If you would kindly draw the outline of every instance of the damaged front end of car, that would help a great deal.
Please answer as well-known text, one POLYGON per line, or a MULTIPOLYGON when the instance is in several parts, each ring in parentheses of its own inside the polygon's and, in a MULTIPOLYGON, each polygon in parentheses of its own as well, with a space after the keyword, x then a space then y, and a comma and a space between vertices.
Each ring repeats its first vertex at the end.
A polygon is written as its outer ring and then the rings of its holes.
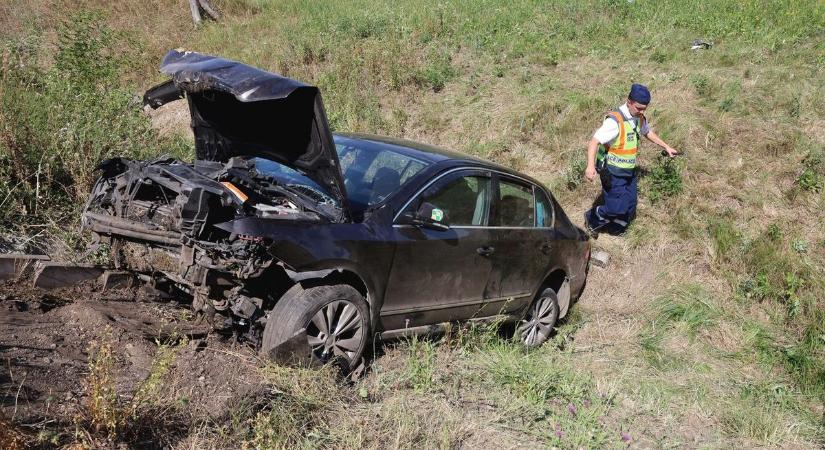
POLYGON ((99 164, 100 176, 92 190, 82 217, 82 225, 93 233, 96 242, 108 243, 114 267, 131 271, 160 292, 176 291, 190 296, 193 310, 216 328, 259 342, 267 312, 282 294, 294 284, 289 267, 270 252, 271 238, 232 232, 231 222, 251 218, 310 224, 347 222, 349 217, 346 195, 337 157, 318 89, 236 62, 191 52, 169 51, 160 69, 172 79, 146 92, 144 103, 153 108, 185 98, 189 105, 195 142, 196 160, 191 164, 167 156, 146 162, 114 157, 99 164))

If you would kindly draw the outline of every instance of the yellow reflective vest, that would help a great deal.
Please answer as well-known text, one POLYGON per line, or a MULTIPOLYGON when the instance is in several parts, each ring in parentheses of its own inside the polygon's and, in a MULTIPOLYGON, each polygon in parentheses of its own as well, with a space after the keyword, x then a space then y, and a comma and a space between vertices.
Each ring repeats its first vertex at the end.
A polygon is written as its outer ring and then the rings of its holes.
POLYGON ((641 137, 641 130, 646 119, 644 115, 640 115, 635 126, 633 120, 624 118, 623 114, 620 111, 616 110, 608 113, 605 117, 615 119, 619 127, 619 135, 609 143, 600 145, 597 157, 597 167, 604 167, 606 159, 606 164, 620 169, 631 170, 635 169, 640 137, 641 137))

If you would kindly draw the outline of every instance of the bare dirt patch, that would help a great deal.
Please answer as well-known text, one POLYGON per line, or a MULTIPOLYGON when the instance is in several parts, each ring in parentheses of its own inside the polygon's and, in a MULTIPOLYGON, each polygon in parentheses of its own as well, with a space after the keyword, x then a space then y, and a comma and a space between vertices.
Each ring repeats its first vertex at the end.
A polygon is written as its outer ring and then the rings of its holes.
POLYGON ((188 319, 188 309, 173 303, 150 302, 147 295, 136 289, 97 294, 86 287, 50 292, 7 284, 0 286, 0 356, 3 366, 0 376, 0 416, 12 421, 18 429, 32 438, 44 430, 52 430, 56 437, 52 443, 66 443, 67 436, 60 436, 85 414, 89 403, 88 377, 91 369, 90 361, 96 345, 104 341, 113 348, 114 360, 112 371, 115 390, 119 398, 132 399, 153 372, 161 346, 174 346, 175 354, 161 384, 163 395, 194 421, 226 418, 238 401, 259 394, 263 388, 257 371, 258 361, 254 350, 212 334, 188 319))

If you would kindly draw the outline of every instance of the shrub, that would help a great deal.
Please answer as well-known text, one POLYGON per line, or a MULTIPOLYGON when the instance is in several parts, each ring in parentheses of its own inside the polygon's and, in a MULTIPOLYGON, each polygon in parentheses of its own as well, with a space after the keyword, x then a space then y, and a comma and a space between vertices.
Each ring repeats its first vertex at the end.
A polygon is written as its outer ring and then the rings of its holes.
POLYGON ((699 97, 707 99, 711 96, 712 92, 712 88, 710 80, 707 76, 703 75, 694 75, 690 81, 693 86, 696 93, 699 97))
POLYGON ((88 395, 86 410, 93 434, 102 434, 110 439, 115 440, 119 437, 125 416, 123 409, 119 404, 115 387, 113 369, 115 358, 111 344, 111 336, 107 334, 106 339, 91 348, 89 363, 89 374, 87 379, 88 395))
POLYGON ((801 174, 797 177, 797 182, 802 189, 812 192, 822 192, 825 188, 825 153, 820 149, 815 148, 810 150, 802 162, 803 168, 801 174))
POLYGON ((567 188, 572 191, 581 186, 584 180, 584 174, 586 167, 586 156, 581 152, 576 150, 568 160, 568 167, 565 173, 565 179, 567 188))
POLYGON ((56 211, 75 212, 84 202, 94 178, 93 169, 104 158, 116 155, 138 158, 160 153, 158 146, 173 147, 174 152, 183 153, 184 146, 173 140, 160 141, 151 127, 149 120, 140 110, 140 102, 133 89, 121 85, 119 78, 124 65, 124 58, 115 57, 111 50, 118 47, 118 37, 103 24, 100 14, 82 11, 70 17, 59 30, 57 50, 53 56, 54 64, 45 69, 38 66, 38 59, 48 60, 50 56, 21 51, 21 46, 15 42, 4 43, 2 72, 0 78, 0 161, 0 200, 3 204, 0 222, 31 221, 54 216, 56 211))
POLYGON ((423 68, 419 69, 414 78, 417 84, 422 87, 429 87, 435 92, 440 92, 445 86, 455 75, 455 70, 452 66, 449 53, 445 51, 431 51, 428 57, 428 61, 423 68))
POLYGON ((136 443, 147 440, 160 446, 179 436, 185 426, 185 419, 175 394, 171 395, 167 387, 169 371, 177 354, 178 346, 187 344, 185 339, 176 343, 178 337, 174 336, 167 342, 156 341, 157 350, 148 375, 138 387, 132 398, 128 400, 118 394, 115 380, 118 355, 111 329, 107 327, 101 337, 89 346, 88 374, 85 383, 87 394, 84 406, 74 417, 76 429, 76 445, 87 445, 82 448, 101 447, 102 443, 136 443))
POLYGON ((647 186, 646 193, 651 202, 655 203, 662 199, 675 196, 681 193, 683 189, 682 172, 682 164, 669 158, 660 158, 656 166, 651 170, 647 176, 647 186))
POLYGON ((102 15, 98 12, 81 10, 71 17, 69 21, 63 25, 58 38, 58 49, 54 64, 54 68, 65 78, 69 78, 74 85, 86 84, 93 85, 110 81, 116 79, 119 67, 123 65, 123 61, 116 58, 111 49, 116 37, 112 30, 103 24, 102 15))

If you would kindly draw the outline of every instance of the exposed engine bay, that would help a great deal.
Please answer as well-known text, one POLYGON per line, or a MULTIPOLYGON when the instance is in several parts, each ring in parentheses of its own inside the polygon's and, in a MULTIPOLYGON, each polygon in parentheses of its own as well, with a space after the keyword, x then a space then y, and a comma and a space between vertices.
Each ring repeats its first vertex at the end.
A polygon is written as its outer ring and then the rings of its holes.
POLYGON ((246 217, 308 222, 328 222, 328 211, 335 208, 334 200, 310 187, 285 183, 255 169, 258 158, 233 157, 226 163, 199 160, 190 165, 171 158, 142 162, 118 158, 107 160, 100 164, 101 175, 93 189, 83 217, 83 225, 96 234, 98 241, 110 243, 113 266, 137 273, 157 289, 182 291, 191 296, 194 311, 201 314, 217 329, 250 333, 254 339, 268 305, 293 283, 268 251, 268 244, 263 238, 232 234, 215 225, 246 217), (269 292, 268 298, 260 298, 259 292, 269 292), (268 284, 267 289, 261 289, 262 282, 268 284), (265 272, 268 280, 260 279, 265 272))

